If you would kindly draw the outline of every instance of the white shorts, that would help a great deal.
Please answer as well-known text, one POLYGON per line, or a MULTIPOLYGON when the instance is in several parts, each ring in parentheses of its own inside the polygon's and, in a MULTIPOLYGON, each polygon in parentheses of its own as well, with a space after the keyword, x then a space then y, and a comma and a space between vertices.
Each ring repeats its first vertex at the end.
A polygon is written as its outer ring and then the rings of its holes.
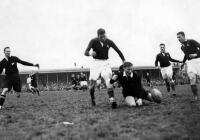
POLYGON ((185 63, 187 63, 187 73, 190 74, 188 73, 192 73, 196 74, 200 76, 200 58, 196 58, 196 59, 189 60, 185 63))
POLYGON ((93 63, 90 69, 90 75, 89 79, 91 80, 95 80, 96 81, 99 77, 101 74, 101 77, 105 80, 106 84, 107 87, 109 88, 111 84, 110 85, 110 80, 112 76, 112 72, 111 67, 108 61, 109 60, 104 60, 94 59, 93 63))
POLYGON ((101 79, 97 79, 96 82, 97 85, 100 85, 101 83, 101 79))
POLYGON ((80 81, 81 88, 83 86, 87 86, 87 81, 80 81))
POLYGON ((162 67, 161 70, 161 72, 163 79, 167 79, 168 78, 172 79, 173 71, 171 64, 170 66, 166 67, 162 67))
POLYGON ((30 90, 33 89, 34 89, 33 85, 32 87, 31 84, 28 84, 30 90))

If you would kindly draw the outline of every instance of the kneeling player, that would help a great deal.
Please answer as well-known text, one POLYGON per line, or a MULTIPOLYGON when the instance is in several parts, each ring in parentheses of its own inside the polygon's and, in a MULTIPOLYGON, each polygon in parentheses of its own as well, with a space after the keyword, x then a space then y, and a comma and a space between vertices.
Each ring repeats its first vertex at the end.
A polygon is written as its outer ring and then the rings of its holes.
POLYGON ((37 82, 36 73, 33 72, 32 75, 31 73, 27 79, 27 83, 29 87, 29 88, 33 94, 37 93, 39 97, 39 94, 40 96, 39 91, 37 87, 37 82))
POLYGON ((147 101, 152 101, 157 103, 161 103, 161 94, 157 89, 153 89, 150 91, 146 91, 143 87, 141 82, 141 78, 133 71, 133 67, 132 63, 128 62, 126 62, 121 66, 120 67, 120 72, 114 75, 110 81, 110 83, 113 83, 118 80, 123 88, 122 93, 125 99, 126 104, 130 106, 142 105, 142 99, 149 100, 147 101))

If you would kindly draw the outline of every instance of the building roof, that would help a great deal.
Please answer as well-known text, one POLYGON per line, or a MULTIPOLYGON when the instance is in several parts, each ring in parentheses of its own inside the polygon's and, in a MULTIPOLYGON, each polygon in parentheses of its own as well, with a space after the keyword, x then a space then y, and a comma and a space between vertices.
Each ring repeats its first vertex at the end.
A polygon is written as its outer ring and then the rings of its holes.
MULTIPOLYGON (((59 73, 74 72, 89 72, 89 68, 69 68, 67 69, 58 69, 44 70, 38 70, 39 73, 59 73)), ((157 69, 156 67, 152 66, 137 66, 133 68, 136 70, 146 70, 153 69, 157 69)), ((21 71, 18 73, 23 74, 28 74, 32 72, 32 70, 27 70, 25 71, 21 71)), ((112 67, 112 71, 113 70, 115 71, 119 69, 118 67, 112 67)))

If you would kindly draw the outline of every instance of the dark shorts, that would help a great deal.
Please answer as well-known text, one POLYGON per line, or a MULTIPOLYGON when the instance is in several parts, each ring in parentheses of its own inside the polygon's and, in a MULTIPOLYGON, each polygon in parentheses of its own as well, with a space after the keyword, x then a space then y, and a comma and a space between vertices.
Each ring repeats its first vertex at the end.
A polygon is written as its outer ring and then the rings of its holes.
POLYGON ((21 82, 20 78, 18 74, 10 76, 5 76, 5 80, 4 78, 2 88, 8 88, 8 92, 9 91, 13 88, 13 90, 17 92, 21 92, 21 82))
POLYGON ((32 82, 31 85, 32 86, 35 88, 37 88, 37 83, 36 82, 32 82))

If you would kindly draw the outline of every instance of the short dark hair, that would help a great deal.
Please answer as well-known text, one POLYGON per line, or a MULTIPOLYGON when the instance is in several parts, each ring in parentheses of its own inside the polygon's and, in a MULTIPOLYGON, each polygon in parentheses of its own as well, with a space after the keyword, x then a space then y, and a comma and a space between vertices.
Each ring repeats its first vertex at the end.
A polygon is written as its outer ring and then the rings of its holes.
POLYGON ((4 48, 4 53, 6 49, 10 49, 10 47, 8 46, 4 48))
POLYGON ((97 31, 97 35, 104 35, 105 33, 105 29, 101 28, 100 27, 97 31))
POLYGON ((165 44, 163 43, 161 43, 160 46, 165 46, 165 44))
POLYGON ((124 68, 130 67, 134 65, 130 62, 124 62, 123 67, 124 68))
POLYGON ((181 31, 176 34, 179 35, 185 36, 185 33, 182 31, 181 31))

